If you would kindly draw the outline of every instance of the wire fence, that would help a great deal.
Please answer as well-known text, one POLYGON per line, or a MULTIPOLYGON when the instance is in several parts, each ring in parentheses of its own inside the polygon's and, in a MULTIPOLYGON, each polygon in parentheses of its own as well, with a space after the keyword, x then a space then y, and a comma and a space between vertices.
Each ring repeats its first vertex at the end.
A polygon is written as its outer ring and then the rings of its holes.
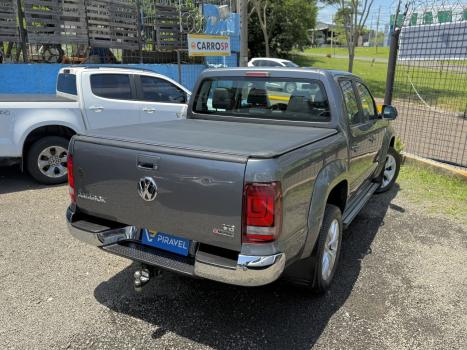
POLYGON ((424 157, 462 167, 467 169, 467 4, 459 1, 434 1, 416 1, 410 2, 404 13, 399 16, 397 25, 402 26, 400 37, 394 88, 394 97, 393 104, 397 106, 400 117, 395 121, 395 126, 405 146, 405 151, 424 157))
MULTIPOLYGON (((190 57, 188 53, 187 39, 188 33, 199 33, 228 35, 239 42, 239 29, 235 25, 239 20, 236 10, 236 1, 215 0, 21 0, 0 0, 0 63, 50 63, 73 64, 174 64, 179 66, 179 81, 186 65, 216 65, 237 66, 236 52, 232 49, 232 57, 222 60, 212 57, 190 57)), ((200 72, 190 68, 190 72, 200 72)), ((188 80, 193 81, 197 77, 192 77, 188 80)))

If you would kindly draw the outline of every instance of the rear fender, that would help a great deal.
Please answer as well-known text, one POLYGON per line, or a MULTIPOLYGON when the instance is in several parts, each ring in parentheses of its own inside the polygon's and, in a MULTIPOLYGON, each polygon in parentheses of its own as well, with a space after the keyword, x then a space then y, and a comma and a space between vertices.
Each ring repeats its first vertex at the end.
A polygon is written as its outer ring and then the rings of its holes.
POLYGON ((328 197, 330 192, 337 184, 346 179, 347 169, 347 163, 343 160, 337 160, 326 165, 319 173, 314 184, 310 205, 308 219, 308 231, 305 243, 302 251, 301 258, 306 258, 311 256, 320 230, 328 197))

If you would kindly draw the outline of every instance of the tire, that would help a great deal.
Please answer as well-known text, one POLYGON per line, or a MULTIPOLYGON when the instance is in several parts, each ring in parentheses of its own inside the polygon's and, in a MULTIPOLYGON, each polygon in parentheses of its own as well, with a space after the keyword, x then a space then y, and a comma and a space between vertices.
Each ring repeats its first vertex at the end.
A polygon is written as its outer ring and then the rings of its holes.
POLYGON ((26 156, 26 168, 30 175, 39 183, 49 185, 63 183, 67 181, 67 171, 66 164, 69 140, 65 138, 56 136, 47 136, 34 142, 30 148, 26 156))
POLYGON ((284 86, 284 91, 287 93, 292 94, 297 88, 296 83, 294 82, 287 82, 284 86))
POLYGON ((313 277, 311 283, 308 287, 316 294, 322 294, 328 290, 333 280, 338 265, 342 241, 342 235, 343 227, 341 210, 336 206, 327 203, 325 210, 323 221, 319 234, 313 259, 313 277), (332 235, 337 235, 331 241, 332 235), (332 266, 326 265, 326 260, 330 265, 332 266), (335 224, 338 228, 333 228, 335 224), (329 258, 332 258, 332 264, 329 258))
POLYGON ((385 192, 389 190, 393 187, 396 180, 398 176, 400 170, 401 160, 401 156, 394 148, 390 147, 387 154, 386 160, 380 175, 381 183, 379 188, 374 192, 381 193, 385 192))

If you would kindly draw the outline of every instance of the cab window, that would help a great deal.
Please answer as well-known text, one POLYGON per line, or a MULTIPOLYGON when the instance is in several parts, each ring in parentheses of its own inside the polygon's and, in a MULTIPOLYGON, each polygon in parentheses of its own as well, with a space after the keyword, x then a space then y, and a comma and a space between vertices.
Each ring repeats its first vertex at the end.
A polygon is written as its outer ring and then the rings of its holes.
POLYGON ((132 99, 132 91, 130 82, 130 78, 128 74, 94 74, 90 76, 91 85, 91 89, 94 95, 105 98, 127 100, 132 99))
POLYGON ((185 103, 187 99, 186 93, 184 91, 173 84, 165 80, 153 77, 147 76, 141 76, 141 88, 144 101, 160 102, 171 103, 185 103))
POLYGON ((217 78, 206 79, 202 82, 195 99, 194 112, 201 114, 213 114, 221 116, 292 121, 311 122, 329 122, 331 117, 328 99, 323 85, 319 80, 251 77, 221 77, 217 78), (291 83, 298 87, 292 92, 288 92, 284 89, 285 85, 291 83))
POLYGON ((376 118, 377 115, 374 101, 369 91, 366 86, 361 83, 357 81, 355 83, 359 97, 361 102, 362 110, 362 119, 365 121, 376 118))
POLYGON ((355 95, 351 80, 340 80, 339 84, 341 88, 344 99, 345 107, 347 115, 348 120, 350 125, 355 125, 361 123, 361 120, 358 105, 357 99, 355 95))

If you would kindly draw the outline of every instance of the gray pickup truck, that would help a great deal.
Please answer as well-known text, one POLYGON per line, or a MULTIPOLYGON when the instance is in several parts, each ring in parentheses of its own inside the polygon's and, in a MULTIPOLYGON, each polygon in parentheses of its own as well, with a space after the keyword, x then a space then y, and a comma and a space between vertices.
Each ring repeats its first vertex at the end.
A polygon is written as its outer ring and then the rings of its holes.
POLYGON ((154 273, 165 269, 187 275, 243 286, 267 285, 282 276, 305 285, 315 292, 324 292, 330 285, 338 264, 343 229, 353 220, 374 192, 386 191, 392 187, 399 171, 400 157, 394 148, 395 136, 388 122, 398 114, 392 106, 383 106, 380 114, 369 90, 361 79, 346 72, 295 68, 276 69, 249 68, 208 70, 201 75, 190 101, 186 120, 92 130, 73 136, 69 147, 68 168, 71 204, 67 211, 68 226, 73 236, 107 251, 141 263, 135 273, 135 288, 144 285, 154 273), (291 81, 299 88, 290 93, 281 88, 291 81))

